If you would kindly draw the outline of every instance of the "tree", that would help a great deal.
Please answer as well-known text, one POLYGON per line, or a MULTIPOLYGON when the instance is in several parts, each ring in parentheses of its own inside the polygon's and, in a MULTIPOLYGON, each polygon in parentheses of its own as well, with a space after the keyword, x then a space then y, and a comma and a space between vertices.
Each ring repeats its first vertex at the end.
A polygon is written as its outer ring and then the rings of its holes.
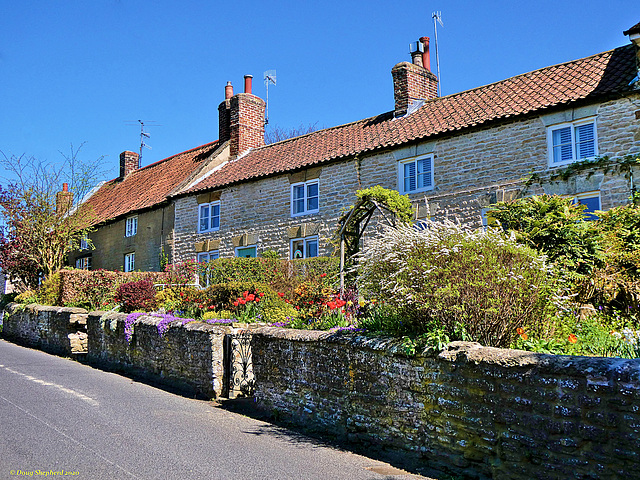
POLYGON ((91 230, 96 216, 81 201, 84 196, 103 174, 101 158, 91 163, 78 158, 82 144, 75 150, 72 144, 69 156, 61 153, 65 161, 58 163, 41 161, 31 156, 8 156, 0 151, 0 164, 9 175, 2 178, 0 186, 0 267, 19 290, 35 288, 41 279, 50 275, 62 267, 69 252, 80 247, 80 242, 91 230), (67 180, 70 192, 59 195, 63 179, 67 180))
POLYGON ((265 144, 270 144, 311 133, 317 130, 317 122, 315 123, 306 125, 300 124, 300 126, 286 130, 278 126, 275 126, 269 129, 265 129, 265 144))

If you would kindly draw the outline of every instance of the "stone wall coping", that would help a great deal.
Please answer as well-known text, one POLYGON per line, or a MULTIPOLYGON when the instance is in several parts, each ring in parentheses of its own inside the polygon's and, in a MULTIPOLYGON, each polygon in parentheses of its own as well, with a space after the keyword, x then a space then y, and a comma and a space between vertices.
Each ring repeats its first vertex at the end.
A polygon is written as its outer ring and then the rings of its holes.
MULTIPOLYGON (((585 375, 590 379, 605 378, 625 382, 631 381, 640 382, 640 359, 631 359, 559 355, 529 352, 520 350, 486 347, 474 342, 452 342, 446 346, 444 350, 438 354, 437 358, 458 365, 470 364, 506 368, 519 368, 525 371, 541 370, 549 374, 557 374, 561 376, 585 375)), ((394 356, 407 356, 403 351, 401 339, 386 337, 372 337, 345 332, 333 332, 266 327, 255 330, 253 334, 284 340, 303 342, 323 342, 334 344, 348 345, 353 347, 385 352, 394 356)), ((436 355, 418 353, 418 357, 436 357, 436 355)))
POLYGON ((18 303, 11 303, 7 305, 7 310, 9 310, 12 314, 22 308, 24 308, 38 312, 53 312, 58 313, 81 314, 86 314, 89 312, 87 310, 82 308, 76 307, 65 307, 42 305, 36 303, 25 305, 18 303))

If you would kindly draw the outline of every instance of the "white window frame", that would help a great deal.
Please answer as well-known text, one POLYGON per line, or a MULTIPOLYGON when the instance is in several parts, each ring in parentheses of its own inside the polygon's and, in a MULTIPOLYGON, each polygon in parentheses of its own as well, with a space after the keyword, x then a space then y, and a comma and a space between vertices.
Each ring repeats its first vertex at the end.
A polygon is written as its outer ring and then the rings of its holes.
POLYGON ((315 236, 309 236, 309 237, 290 239, 290 259, 294 259, 294 242, 298 242, 303 241, 303 256, 297 258, 312 258, 314 257, 309 257, 308 252, 308 243, 316 242, 316 249, 319 257, 319 239, 317 235, 315 236))
POLYGON ((198 232, 201 233, 205 232, 218 231, 220 228, 220 217, 221 203, 219 200, 214 202, 198 204, 198 232), (202 227, 202 218, 203 220, 202 212, 205 207, 209 207, 209 215, 207 219, 208 228, 204 229, 202 227), (212 219, 215 219, 217 216, 218 224, 215 228, 211 226, 213 224, 212 219), (218 207, 218 215, 212 215, 213 210, 214 212, 214 207, 218 207))
POLYGON ((197 254, 197 263, 207 263, 212 260, 218 259, 219 257, 219 250, 215 249, 217 250, 211 250, 206 252, 202 252, 197 254))
POLYGON ((137 233, 138 221, 138 216, 136 215, 137 216, 132 216, 127 218, 126 220, 125 231, 125 237, 131 237, 136 235, 137 233))
MULTIPOLYGON (((249 245, 245 246, 235 247, 235 256, 238 257, 238 253, 240 250, 253 248, 254 249, 255 249, 256 258, 257 256, 257 245, 249 245)), ((242 258, 244 258, 243 256, 242 258)))
POLYGON ((547 128, 547 135, 548 161, 549 167, 565 166, 579 161, 589 160, 598 157, 598 145, 597 124, 596 117, 591 117, 586 119, 582 119, 577 121, 553 125, 547 128), (553 132, 570 126, 571 136, 571 142, 572 158, 568 160, 557 162, 554 161, 554 155, 553 132), (577 158, 576 137, 576 128, 587 124, 593 124, 594 140, 593 148, 595 153, 591 156, 581 158, 577 158))
POLYGON ((429 191, 434 189, 434 154, 426 154, 411 158, 402 160, 398 162, 398 191, 402 194, 409 194, 429 191), (419 188, 417 185, 417 174, 418 162, 425 159, 430 159, 429 186, 419 188), (404 166, 411 163, 415 164, 416 174, 416 188, 413 190, 405 190, 404 166))
POLYGON ((304 182, 299 182, 291 184, 290 197, 290 204, 291 216, 294 217, 311 214, 319 212, 320 200, 320 194, 319 179, 315 179, 304 182), (304 206, 303 210, 299 212, 295 212, 295 202, 294 195, 295 189, 300 186, 304 186, 304 195, 302 198, 304 202, 304 206), (317 197, 317 208, 313 209, 308 209, 308 203, 310 198, 314 198, 308 195, 308 187, 313 184, 317 185, 318 192, 317 197))
POLYGON ((81 251, 90 249, 89 248, 88 240, 88 236, 87 235, 83 235, 80 240, 79 247, 79 248, 81 251))
POLYGON ((91 256, 87 256, 85 257, 77 258, 75 264, 75 268, 78 269, 87 270, 91 270, 92 257, 91 256))
POLYGON ((124 255, 124 272, 131 272, 135 271, 135 252, 132 252, 124 255))

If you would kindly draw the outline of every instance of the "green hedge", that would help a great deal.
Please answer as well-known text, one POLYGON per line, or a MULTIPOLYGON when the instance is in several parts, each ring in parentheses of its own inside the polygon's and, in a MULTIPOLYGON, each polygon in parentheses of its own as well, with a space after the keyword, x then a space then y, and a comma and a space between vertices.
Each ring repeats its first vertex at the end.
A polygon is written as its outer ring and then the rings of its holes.
POLYGON ((316 279, 323 276, 332 281, 337 282, 339 277, 339 259, 335 257, 318 257, 306 259, 290 260, 267 258, 249 258, 233 257, 216 259, 200 267, 201 283, 213 285, 234 282, 245 282, 250 281, 268 284, 275 290, 279 292, 290 293, 298 286, 307 281, 316 279))

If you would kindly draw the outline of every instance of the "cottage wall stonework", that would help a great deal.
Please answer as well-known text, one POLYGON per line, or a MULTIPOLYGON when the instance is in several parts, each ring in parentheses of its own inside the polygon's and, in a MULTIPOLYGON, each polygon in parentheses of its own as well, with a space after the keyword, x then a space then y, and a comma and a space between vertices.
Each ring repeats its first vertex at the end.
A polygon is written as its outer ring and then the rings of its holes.
POLYGON ((69 264, 74 267, 76 259, 87 256, 91 256, 91 269, 124 270, 124 255, 135 252, 135 270, 144 271, 160 271, 161 252, 171 259, 173 242, 173 234, 174 212, 173 203, 165 206, 137 214, 138 220, 137 235, 125 237, 126 218, 113 221, 101 226, 89 235, 95 249, 72 252, 69 257, 69 264))
MULTIPOLYGON (((482 210, 497 202, 542 193, 573 196, 587 192, 599 192, 603 210, 628 203, 631 185, 628 175, 613 168, 577 171, 565 180, 557 175, 564 167, 550 167, 547 134, 548 125, 596 116, 598 152, 600 157, 621 158, 628 154, 640 152, 640 121, 636 117, 640 94, 599 104, 561 110, 449 135, 423 142, 323 165, 319 172, 320 209, 318 213, 291 217, 291 182, 303 177, 304 172, 274 176, 231 186, 219 191, 221 223, 219 232, 197 233, 197 200, 195 196, 179 198, 175 201, 176 221, 175 225, 176 261, 196 258, 196 242, 219 241, 219 256, 233 256, 240 236, 256 242, 258 253, 273 249, 285 258, 290 255, 290 233, 296 227, 315 226, 320 240, 320 255, 331 255, 335 250, 335 243, 331 243, 340 215, 356 201, 355 190, 379 185, 391 189, 398 189, 398 161, 426 154, 434 155, 434 189, 410 195, 417 219, 428 217, 458 220, 475 227, 482 225, 482 210), (526 185, 525 180, 534 174, 538 179, 526 185)), ((640 168, 636 166, 631 168, 636 178, 640 178, 640 168)), ((368 234, 375 234, 375 227, 368 234)))

